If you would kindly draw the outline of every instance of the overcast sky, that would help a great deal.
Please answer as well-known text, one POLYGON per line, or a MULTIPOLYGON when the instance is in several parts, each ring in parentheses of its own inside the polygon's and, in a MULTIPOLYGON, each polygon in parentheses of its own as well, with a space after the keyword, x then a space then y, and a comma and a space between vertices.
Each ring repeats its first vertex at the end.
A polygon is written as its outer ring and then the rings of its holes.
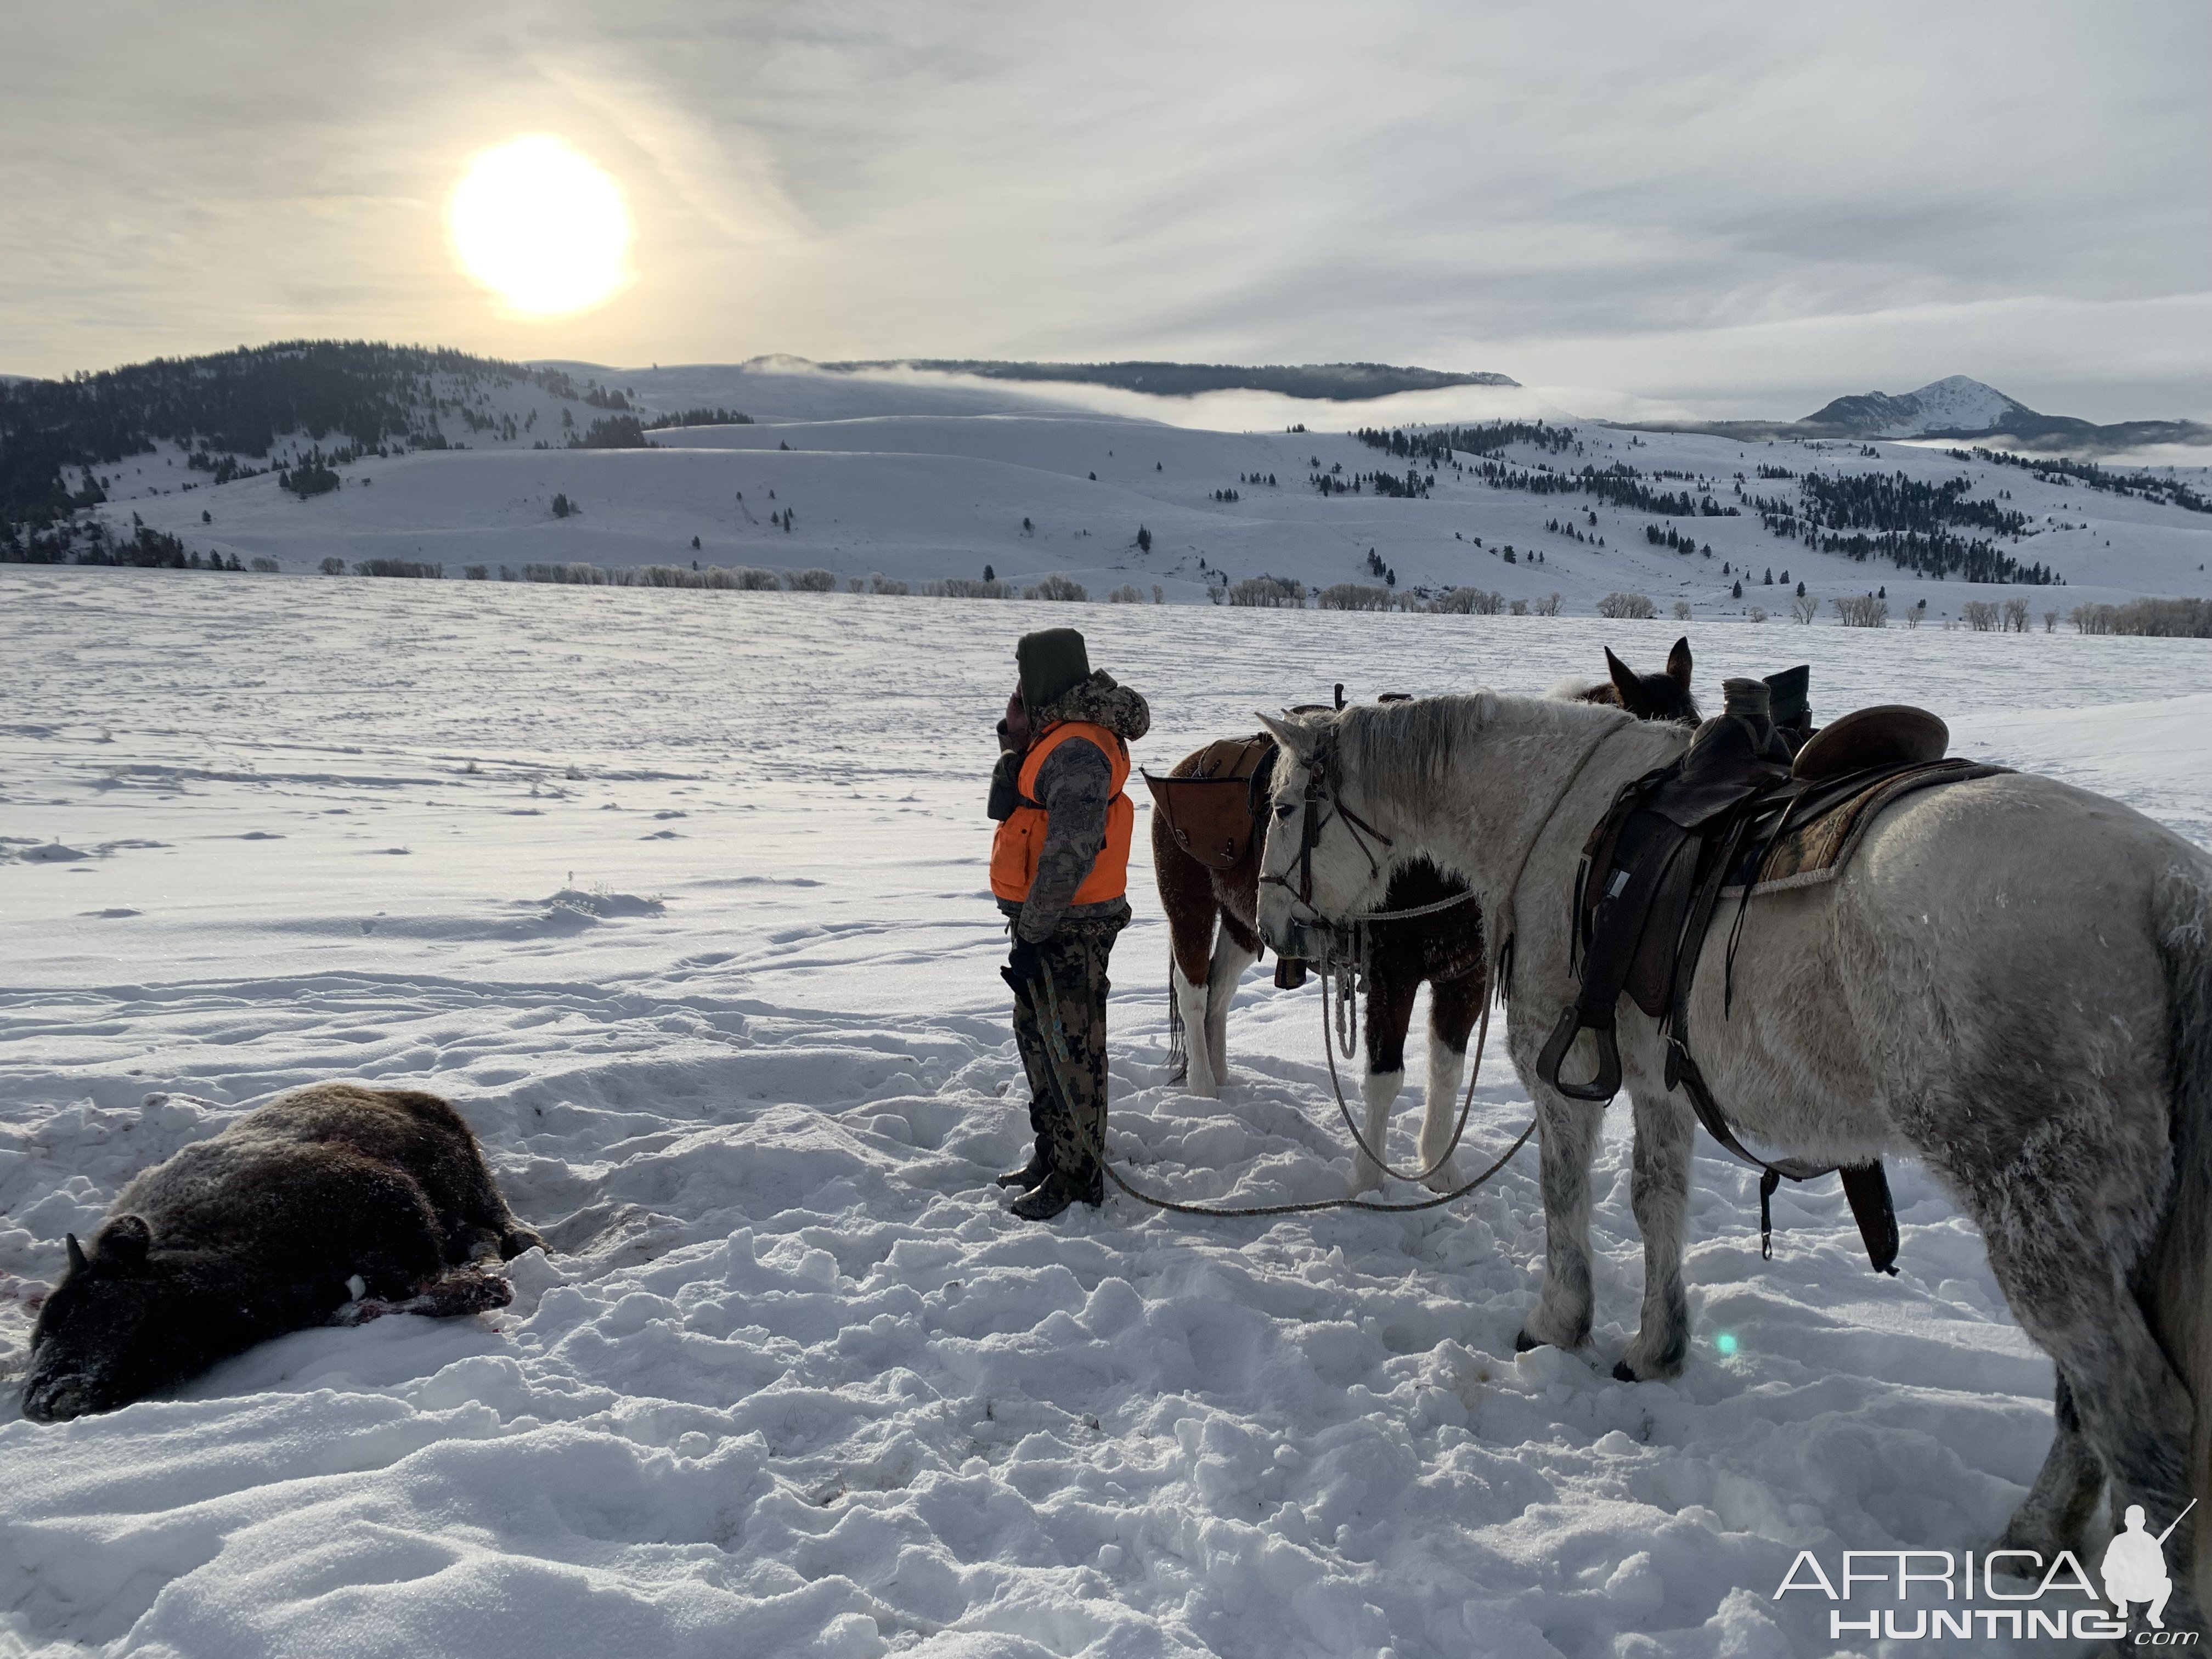
POLYGON ((0 0, 0 372, 51 374, 302 335, 388 338, 624 365, 797 355, 1384 362, 1504 372, 1578 410, 1800 416, 1836 394, 1969 374, 2045 410, 2109 419, 2212 415, 2212 5, 2196 0, 2036 4, 1443 4, 845 3, 337 4, 0 0), (560 135, 621 181, 636 218, 635 282, 601 310, 550 323, 507 320, 451 265, 441 220, 444 196, 473 151, 533 131, 560 135))

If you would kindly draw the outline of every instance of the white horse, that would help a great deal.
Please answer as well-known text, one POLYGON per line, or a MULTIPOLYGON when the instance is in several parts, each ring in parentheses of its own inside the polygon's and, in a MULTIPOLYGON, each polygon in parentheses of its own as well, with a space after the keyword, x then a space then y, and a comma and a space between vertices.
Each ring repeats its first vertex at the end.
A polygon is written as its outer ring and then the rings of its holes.
MULTIPOLYGON (((1724 927, 1707 939, 1690 1004, 1691 1044, 1706 1081, 1740 1135, 1779 1154, 1842 1164, 1917 1155, 1977 1223, 2012 1311, 2057 1369, 2055 1444, 2005 1537, 2006 1547, 2079 1553, 2101 1487, 2164 1524, 2212 1486, 2212 1343, 2207 1265, 2212 1245, 2212 858, 2125 805, 2046 778, 2013 773, 1911 793, 1879 815, 1838 879, 1755 898, 1736 952, 1733 1012, 1723 1008, 1724 927)), ((1510 1052, 1540 1116, 1547 1273, 1519 1344, 1582 1347, 1592 1331, 1589 1171, 1604 1110, 1543 1086, 1535 1063, 1552 1023, 1576 993, 1570 911, 1580 848, 1623 785, 1681 755, 1692 734, 1599 707, 1480 693, 1266 721, 1283 745, 1263 860, 1260 927, 1279 950, 1302 926, 1375 908, 1396 866, 1423 856, 1469 884, 1509 960, 1510 1052)), ((1691 1335, 1680 1265, 1694 1121, 1686 1100, 1667 1089, 1657 1025, 1624 995, 1618 1006, 1619 1054, 1636 1133, 1631 1199, 1647 1264, 1641 1324, 1615 1373, 1631 1380, 1677 1376, 1691 1335)), ((2197 1600, 2212 1597, 2186 1520, 2173 1559, 2196 1565, 2197 1600)), ((1586 1034, 1565 1074, 1594 1069, 1586 1034)))

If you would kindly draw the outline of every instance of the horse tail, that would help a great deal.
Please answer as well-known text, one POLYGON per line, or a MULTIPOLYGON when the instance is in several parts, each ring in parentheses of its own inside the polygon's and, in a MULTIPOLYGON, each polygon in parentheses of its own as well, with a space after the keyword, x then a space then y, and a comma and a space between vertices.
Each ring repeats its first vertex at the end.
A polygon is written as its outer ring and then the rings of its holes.
MULTIPOLYGON (((2190 1455, 2191 1489, 2199 1498, 2212 1498, 2212 866, 2196 862, 2170 870, 2160 878, 2154 905, 2158 945, 2167 971, 2171 1131, 2177 1179, 2155 1251, 2148 1311, 2154 1333, 2192 1395, 2196 1407, 2190 1455)), ((2212 1525, 2198 1525, 2193 1573, 2200 1587, 2212 1586, 2212 1525)))
POLYGON ((1176 995, 1176 981, 1179 968, 1171 944, 1170 956, 1170 970, 1167 981, 1170 1046, 1167 1062, 1170 1083, 1187 1082, 1188 1071, 1188 1051, 1180 998, 1176 995))

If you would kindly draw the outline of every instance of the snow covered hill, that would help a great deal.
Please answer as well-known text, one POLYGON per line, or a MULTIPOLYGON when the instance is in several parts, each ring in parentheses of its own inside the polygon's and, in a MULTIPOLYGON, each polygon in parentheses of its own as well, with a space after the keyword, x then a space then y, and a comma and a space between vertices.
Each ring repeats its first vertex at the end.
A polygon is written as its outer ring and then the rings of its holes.
POLYGON ((270 474, 214 485, 173 449, 100 470, 110 534, 128 541, 138 520, 191 548, 310 574, 325 562, 397 558, 442 565, 447 576, 555 563, 828 569, 842 583, 880 574, 910 585, 992 574, 1023 585, 1066 571, 1098 596, 1124 586, 1182 602, 1206 600, 1227 581, 1271 574, 1315 590, 1352 581, 1407 591, 1474 587, 1532 605, 1556 592, 1568 613, 1589 615, 1608 592, 1644 593, 1666 615, 1680 601, 1698 618, 1784 613, 1798 581, 1819 601, 1887 588, 1895 617, 1924 599, 1929 621, 1953 618, 1988 588, 1814 548, 1763 526, 1752 498, 1795 501, 1806 479, 1901 476, 1923 489, 1964 477, 1968 496, 2022 515, 1996 550, 2060 574, 2067 588, 2022 590, 2036 611, 2143 595, 2204 596, 2212 514, 2085 488, 2078 479, 1904 445, 1744 441, 1700 434, 1647 434, 1573 422, 1567 448, 1516 442, 1494 457, 1518 482, 1499 482, 1469 453, 1419 466, 1347 435, 1371 418, 1359 404, 1310 406, 1312 430, 1217 431, 1079 407, 1015 384, 909 374, 826 374, 803 365, 771 364, 617 371, 559 365, 651 418, 718 406, 752 415, 755 425, 677 428, 648 434, 656 449, 538 448, 547 431, 567 432, 538 385, 478 388, 462 448, 365 456, 339 465, 343 487, 302 501, 270 474), (1565 487, 1581 469, 1627 468, 1645 489, 1714 503, 1686 517, 1625 507, 1565 487), (1411 471, 1425 495, 1378 495, 1371 475, 1411 471), (581 509, 557 516, 556 495, 581 509))
MULTIPOLYGON (((988 1182, 1024 1135, 986 874, 982 783, 1027 608, 979 602, 1 568, 11 706, 0 758, 0 1363, 20 1358, 33 1297, 131 1175, 285 1088, 336 1075, 449 1094, 480 1133, 507 1192, 556 1248, 516 1263, 517 1303, 495 1317, 303 1331, 228 1362, 168 1397, 58 1427, 0 1419, 0 1652, 106 1656, 784 1659, 1580 1655, 1811 1659, 1835 1652, 1823 1598, 1771 1596, 1798 1549, 1985 1548, 2048 1445, 2051 1371, 2002 1309, 1976 1234, 1921 1169, 1897 1166, 1902 1276, 1872 1277, 1833 1182, 1778 1194, 1775 1259, 1759 1261, 1754 1182, 1701 1141, 1687 1261, 1697 1346, 1676 1384, 1612 1381, 1641 1284, 1623 1115, 1609 1123, 1595 1194, 1600 1322, 1590 1353, 1512 1352, 1543 1249, 1533 1155, 1474 1199, 1432 1212, 1209 1223, 1112 1202, 1048 1229, 1014 1222, 988 1182)), ((2212 678, 2198 641, 1694 625, 1698 684, 1808 660, 1820 713, 1904 698, 1942 710, 1960 750, 2103 788, 2212 846, 2203 744, 2212 678)), ((1073 608, 1097 657, 1153 698, 1149 767, 1344 678, 1354 693, 1540 687, 1616 648, 1650 666, 1679 630, 1665 623, 1103 606, 1073 608)), ((1313 999, 1250 975, 1231 1024, 1233 1085, 1216 1103, 1166 1081, 1165 945, 1139 833, 1133 925, 1115 957, 1112 1142, 1141 1180, 1190 1197, 1320 1197, 1348 1176, 1313 999)), ((1469 1135, 1492 1152, 1521 1131, 1528 1106, 1492 1035, 1469 1135)), ((683 471, 769 450, 617 458, 683 471)), ((540 465, 543 456, 419 458, 540 465)))

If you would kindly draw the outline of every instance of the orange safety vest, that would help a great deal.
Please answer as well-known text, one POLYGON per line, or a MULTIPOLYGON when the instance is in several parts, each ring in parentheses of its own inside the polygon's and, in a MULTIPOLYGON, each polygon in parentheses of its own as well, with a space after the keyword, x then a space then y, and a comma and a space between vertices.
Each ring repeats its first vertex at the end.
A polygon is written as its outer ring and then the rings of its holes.
POLYGON ((1029 750, 1017 775, 1021 803, 998 827, 994 842, 990 875, 992 890, 999 898, 1018 902, 1028 898, 1047 832, 1048 812, 1034 798, 1037 777, 1044 760, 1061 742, 1080 738, 1096 744, 1110 760, 1114 793, 1108 809, 1104 841, 1088 873, 1071 901, 1080 905, 1103 902, 1123 896, 1133 829, 1133 805, 1123 789, 1131 769, 1127 745, 1116 733, 1097 724, 1067 720, 1050 726, 1029 750))

